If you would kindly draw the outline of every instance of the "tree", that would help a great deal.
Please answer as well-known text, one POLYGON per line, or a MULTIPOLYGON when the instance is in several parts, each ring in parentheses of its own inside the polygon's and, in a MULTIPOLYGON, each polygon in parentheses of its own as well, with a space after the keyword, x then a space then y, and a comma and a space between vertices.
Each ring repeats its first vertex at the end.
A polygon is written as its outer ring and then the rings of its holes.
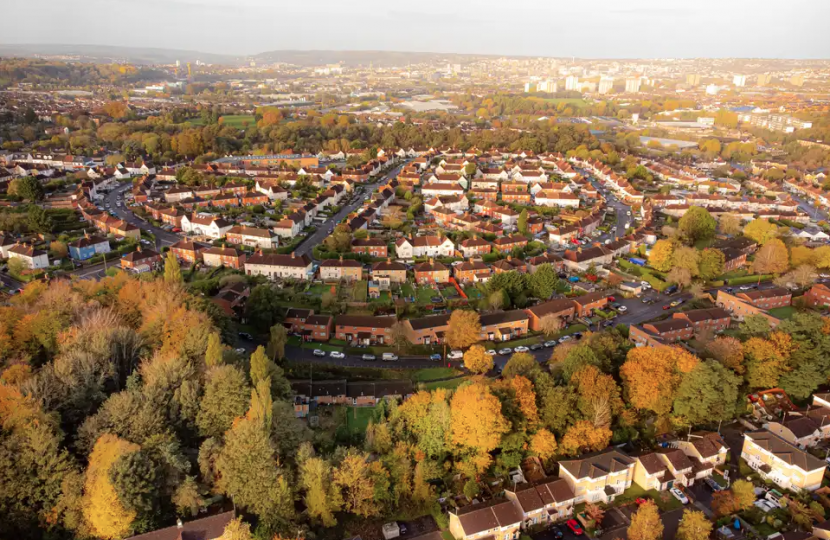
POLYGON ((316 457, 310 457, 299 464, 300 483, 305 493, 304 500, 309 517, 322 522, 325 527, 333 527, 337 522, 334 516, 341 506, 340 494, 332 482, 332 470, 330 464, 322 458, 316 457))
POLYGON ((531 429, 535 429, 539 422, 539 416, 533 384, 526 378, 520 375, 517 375, 510 379, 509 384, 514 393, 516 402, 527 424, 531 429))
POLYGON ((140 447, 111 434, 104 434, 96 442, 89 460, 84 487, 83 515, 94 535, 106 539, 114 539, 129 536, 136 513, 124 507, 110 478, 110 471, 120 457, 139 451, 140 447))
POLYGON ((479 345, 472 345, 464 354, 464 366, 473 373, 480 374, 486 373, 492 369, 494 364, 492 355, 488 354, 483 346, 479 345))
POLYGON ((680 267, 673 267, 666 277, 667 281, 673 283, 682 288, 689 286, 692 281, 692 276, 689 269, 680 267))
POLYGON ((406 325, 400 321, 396 321, 390 329, 392 343, 398 352, 402 349, 408 348, 411 344, 408 331, 406 325))
POLYGON ((809 265, 803 264, 794 269, 791 273, 792 281, 804 289, 815 282, 817 275, 815 267, 809 265))
POLYGON ((698 264, 699 270, 699 275, 702 279, 709 280, 713 279, 723 274, 725 262, 725 257, 722 251, 712 248, 706 248, 700 252, 698 264))
POLYGON ((527 227, 528 213, 526 208, 520 212, 519 217, 517 223, 517 227, 518 231, 522 234, 527 234, 527 227))
POLYGON ((39 180, 32 176, 14 179, 10 182, 7 190, 10 195, 16 195, 30 202, 39 202, 44 198, 45 192, 43 187, 39 180))
POLYGON ((532 373, 539 368, 534 356, 526 352, 517 352, 519 353, 514 353, 505 365, 502 371, 502 375, 505 380, 519 375, 526 376, 532 373))
POLYGON ((631 522, 627 530, 627 536, 629 540, 660 540, 663 536, 664 527, 659 515, 656 504, 650 500, 639 506, 637 512, 632 515, 631 522))
POLYGON ((719 517, 728 516, 738 511, 733 493, 731 490, 724 490, 714 493, 712 503, 712 508, 716 516, 719 517))
POLYGON ((713 237, 716 229, 717 222, 704 207, 693 206, 684 213, 678 223, 678 231, 685 241, 690 244, 713 237))
POLYGON ((578 394, 577 408, 584 418, 590 421, 596 426, 610 427, 614 416, 619 414, 623 409, 623 402, 620 396, 620 390, 612 375, 603 374, 595 365, 586 365, 573 374, 568 383, 578 394))
POLYGON ((600 366, 601 362, 590 345, 586 343, 571 348, 564 359, 561 365, 562 376, 568 382, 574 374, 585 366, 600 366))
POLYGON ((807 506, 802 501, 795 500, 787 503, 787 510, 794 523, 803 529, 808 530, 812 529, 813 518, 807 506))
POLYGON ((686 269, 691 277, 695 277, 699 275, 699 253, 695 248, 684 246, 679 246, 675 248, 672 259, 672 269, 686 269))
POLYGON ((648 261, 650 265, 657 270, 663 272, 670 270, 672 266, 675 245, 672 241, 666 240, 658 240, 654 245, 649 255, 648 261))
POLYGON ((739 326, 741 334, 746 337, 766 335, 770 332, 771 328, 769 319, 763 315, 752 315, 745 317, 739 326))
POLYGON ((199 486, 193 477, 187 476, 183 481, 176 489, 171 499, 176 508, 177 512, 182 515, 189 515, 196 518, 201 507, 205 506, 206 503, 199 486))
POLYGON ((588 502, 585 507, 585 512, 590 519, 595 522, 597 528, 601 528, 601 523, 604 518, 605 514, 605 510, 598 505, 588 502))
POLYGON ((680 347, 669 346, 657 348, 646 347, 633 349, 627 354, 627 359, 620 369, 620 374, 629 403, 636 409, 653 411, 659 416, 666 416, 670 411, 683 375, 693 370, 700 360, 680 347))
POLYGON ((480 340, 481 328, 479 314, 475 311, 456 309, 451 314, 448 324, 448 328, 446 332, 446 341, 449 346, 454 349, 462 349, 470 346, 480 340))
POLYGON ((53 258, 58 259, 64 258, 68 256, 68 247, 65 242, 57 241, 52 241, 49 248, 50 254, 53 258))
POLYGON ((480 472, 485 470, 489 466, 490 458, 488 453, 495 449, 499 444, 503 435, 509 432, 510 424, 503 416, 498 398, 491 393, 488 387, 479 382, 459 387, 453 395, 450 404, 452 419, 450 430, 450 439, 452 444, 462 449, 468 450, 475 454, 478 459, 475 466, 480 472))
POLYGON ((814 250, 814 261, 815 265, 819 268, 825 269, 830 268, 830 246, 823 245, 819 247, 814 250))
POLYGON ((737 338, 726 336, 722 337, 718 337, 706 345, 706 351, 716 360, 726 367, 733 370, 739 375, 744 373, 745 369, 744 364, 743 346, 737 338))
POLYGON ((792 246, 790 249, 790 261, 791 267, 796 268, 802 265, 816 266, 816 255, 813 249, 805 246, 792 246))
POLYGON ((731 489, 737 509, 737 511, 745 510, 751 508, 756 500, 756 496, 754 492, 754 485, 749 480, 740 479, 733 482, 731 489))
POLYGON ((182 282, 182 275, 180 265, 174 252, 171 250, 166 255, 164 271, 164 281, 169 284, 177 284, 182 282))
POLYGON ((572 426, 567 429, 560 443, 560 451, 566 455, 576 455, 583 452, 599 451, 607 447, 610 442, 612 435, 611 430, 607 427, 596 426, 589 421, 585 420, 579 420, 572 426))
POLYGON ((704 513, 700 511, 690 510, 685 510, 679 524, 676 536, 678 540, 709 540, 713 526, 704 513))
POLYGON ((540 319, 539 326, 540 331, 543 332, 546 337, 551 337, 558 334, 561 330, 563 326, 563 322, 562 318, 554 314, 546 314, 540 319))
POLYGON ((765 219, 754 219, 743 229, 743 235, 753 240, 760 245, 764 245, 770 240, 775 239, 778 235, 778 226, 765 219))
POLYGON ((284 398, 290 396, 290 384, 284 376, 284 370, 269 358, 265 350, 262 346, 258 346, 250 358, 250 372, 251 380, 255 387, 259 387, 260 383, 267 381, 273 398, 284 398))
POLYGON ((372 465, 381 463, 375 462, 370 466, 367 455, 351 448, 334 473, 333 482, 340 491, 343 503, 343 510, 364 517, 371 517, 380 514, 380 507, 376 500, 376 492, 372 472, 372 465))
POLYGON ((207 346, 205 356, 205 363, 208 368, 215 367, 223 363, 223 348, 220 336, 218 332, 213 332, 208 337, 207 346))
POLYGON ((537 267, 534 273, 529 276, 528 280, 528 284, 531 294, 535 297, 544 300, 549 299, 555 291, 559 280, 555 269, 548 262, 537 267))
POLYGON ((274 289, 269 284, 262 284, 253 288, 245 305, 246 315, 251 324, 262 331, 269 329, 277 322, 277 315, 282 309, 279 303, 279 299, 274 289))
POLYGON ((204 396, 200 402, 196 421, 201 434, 206 437, 218 437, 228 430, 235 419, 243 415, 249 406, 249 390, 243 373, 238 367, 229 365, 220 365, 209 370, 206 376, 204 396))
POLYGON ((738 389, 741 382, 740 378, 717 361, 712 360, 698 363, 690 372, 685 374, 681 383, 678 388, 674 404, 674 414, 681 418, 686 425, 694 425, 732 419, 735 415, 737 402, 739 394, 738 389))
POLYGON ((724 214, 719 221, 719 229, 722 234, 732 236, 740 234, 742 230, 742 222, 740 216, 733 214, 724 214))
POLYGON ((50 233, 52 230, 54 225, 52 220, 44 208, 39 207, 41 206, 30 205, 27 212, 27 224, 30 230, 41 233, 50 233))
POLYGON ((759 274, 780 274, 787 270, 789 266, 789 255, 786 247, 782 241, 776 238, 767 241, 756 254, 754 259, 752 268, 754 273, 759 274))
POLYGON ((250 530, 250 524, 243 521, 241 517, 235 517, 225 528, 222 535, 217 540, 253 540, 254 537, 250 530))
POLYGON ((544 461, 548 461, 556 455, 557 447, 556 437, 548 430, 543 427, 531 436, 530 450, 542 460, 544 461))
POLYGON ((276 324, 270 328, 268 345, 267 346, 267 355, 272 361, 276 361, 285 357, 285 349, 288 339, 288 333, 286 328, 281 324, 276 324))
POLYGON ((21 258, 15 257, 14 258, 10 258, 7 264, 8 271, 11 276, 19 279, 28 268, 25 262, 21 258))

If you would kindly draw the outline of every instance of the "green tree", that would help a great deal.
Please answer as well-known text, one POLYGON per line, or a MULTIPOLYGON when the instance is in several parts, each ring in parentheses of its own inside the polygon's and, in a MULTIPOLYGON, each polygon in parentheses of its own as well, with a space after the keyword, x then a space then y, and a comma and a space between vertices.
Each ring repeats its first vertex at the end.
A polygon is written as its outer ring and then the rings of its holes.
POLYGON ((731 419, 735 417, 741 379, 731 371, 715 360, 710 360, 705 362, 700 362, 690 372, 685 374, 676 395, 673 407, 674 414, 682 419, 685 424, 692 425, 731 419))
POLYGON ((633 514, 630 525, 627 530, 627 535, 629 540, 657 540, 662 538, 664 527, 659 514, 656 504, 652 501, 648 501, 638 507, 637 512, 633 514))
POLYGON ((289 396, 291 392, 290 385, 284 375, 284 370, 271 360, 262 346, 258 346, 250 358, 250 373, 253 384, 257 386, 264 381, 268 381, 273 398, 285 398, 289 396))
POLYGON ((743 234, 747 237, 762 245, 768 241, 778 236, 778 226, 765 219, 754 219, 744 229, 743 234))
POLYGON ((561 365, 562 375, 565 380, 569 381, 573 375, 575 373, 584 367, 589 365, 601 368, 602 363, 589 345, 578 345, 569 351, 561 365))
POLYGON ((679 524, 677 532, 677 540, 709 540, 712 531, 713 525, 702 511, 684 510, 683 515, 679 524))
POLYGON ((16 179, 11 181, 8 187, 8 193, 19 196, 21 198, 30 202, 38 202, 44 199, 45 191, 43 186, 37 178, 30 176, 16 179))
POLYGON ((710 280, 723 274, 725 261, 725 257, 722 251, 712 248, 706 248, 700 252, 698 264, 700 277, 706 280, 710 280))
POLYGON ((200 433, 206 437, 219 437, 228 430, 235 419, 243 415, 249 406, 249 389, 243 372, 235 366, 227 365, 221 365, 207 371, 204 395, 200 403, 197 421, 200 433))
POLYGON ((680 219, 678 225, 679 232, 686 242, 692 244, 700 240, 708 239, 714 236, 717 224, 716 221, 705 208, 697 206, 692 206, 680 219))
POLYGON ((275 361, 285 358, 285 349, 288 339, 288 333, 286 328, 282 324, 278 324, 271 327, 269 334, 269 340, 267 348, 268 357, 275 361))
POLYGON ((167 252, 164 270, 164 281, 169 284, 177 284, 182 282, 182 278, 181 267, 175 254, 172 250, 167 252))
POLYGON ((53 229, 54 225, 52 220, 45 209, 35 205, 30 205, 27 212, 27 223, 30 230, 40 233, 50 233, 53 229))
POLYGON ((659 271, 664 272, 671 270, 674 257, 675 243, 669 240, 660 239, 654 244, 648 258, 649 265, 659 271))
POLYGON ((528 227, 527 229, 528 214, 527 209, 522 209, 519 215, 517 226, 518 231, 522 234, 527 234, 528 227))
POLYGON ((548 300, 554 293, 558 284, 558 276, 554 268, 549 263, 545 263, 536 268, 535 272, 528 277, 530 291, 533 296, 542 300, 548 300))
POLYGON ((255 327, 263 332, 271 328, 277 321, 277 315, 281 310, 279 303, 279 298, 275 290, 268 284, 262 284, 253 288, 245 305, 246 315, 250 323, 255 327))
POLYGON ((513 354, 506 364, 503 369, 502 375, 505 380, 520 375, 528 378, 532 378, 531 374, 540 369, 535 357, 529 353, 525 352, 519 352, 513 354))
POLYGON ((205 356, 205 363, 208 368, 216 367, 223 363, 223 348, 220 336, 218 332, 209 334, 205 356))
POLYGON ((339 491, 335 488, 332 482, 332 470, 330 464, 324 459, 317 457, 309 457, 300 463, 300 484, 305 493, 303 500, 306 506, 309 517, 315 520, 319 520, 326 527, 332 527, 338 523, 334 515, 339 510, 342 504, 339 491))

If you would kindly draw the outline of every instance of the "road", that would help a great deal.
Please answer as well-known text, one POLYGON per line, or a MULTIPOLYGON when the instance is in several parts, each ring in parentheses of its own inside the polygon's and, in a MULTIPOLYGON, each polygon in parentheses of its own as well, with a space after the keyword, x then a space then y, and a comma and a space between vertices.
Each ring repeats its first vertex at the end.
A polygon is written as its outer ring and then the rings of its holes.
POLYGON ((826 211, 811 204, 804 198, 796 194, 791 194, 791 196, 795 201, 799 203, 799 208, 812 218, 825 220, 830 219, 830 214, 826 211))
POLYGON ((319 225, 316 231, 309 236, 295 249, 295 253, 301 256, 306 254, 313 258, 312 251, 315 246, 319 245, 331 234, 330 231, 342 220, 349 214, 361 206, 372 195, 374 188, 381 184, 385 183, 387 179, 395 177, 407 162, 404 162, 393 169, 389 172, 376 179, 373 183, 361 184, 354 189, 362 188, 362 192, 339 210, 336 214, 323 223, 319 225))
POLYGON ((118 195, 122 195, 132 187, 132 182, 126 182, 116 188, 107 195, 105 199, 105 203, 110 205, 110 209, 120 218, 138 227, 142 230, 150 232, 154 234, 157 240, 156 248, 159 249, 164 246, 172 245, 181 240, 181 237, 175 234, 154 226, 147 222, 137 217, 126 205, 122 200, 122 206, 117 206, 118 195))

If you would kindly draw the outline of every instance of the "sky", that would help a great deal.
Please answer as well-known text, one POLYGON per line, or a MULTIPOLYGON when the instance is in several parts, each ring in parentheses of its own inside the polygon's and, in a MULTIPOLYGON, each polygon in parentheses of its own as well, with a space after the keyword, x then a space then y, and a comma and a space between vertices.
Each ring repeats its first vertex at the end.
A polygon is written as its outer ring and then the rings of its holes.
POLYGON ((373 50, 599 58, 674 58, 703 57, 830 58, 830 39, 825 26, 830 17, 830 0, 398 0, 11 0, 2 8, 4 23, 0 44, 83 44, 180 49, 241 56, 276 50, 373 50))

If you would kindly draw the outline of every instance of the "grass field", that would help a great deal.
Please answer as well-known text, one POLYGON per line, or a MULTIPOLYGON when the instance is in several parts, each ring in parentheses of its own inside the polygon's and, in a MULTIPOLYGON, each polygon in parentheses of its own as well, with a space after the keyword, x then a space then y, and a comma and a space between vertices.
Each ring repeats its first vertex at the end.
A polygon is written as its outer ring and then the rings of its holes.
POLYGON ((791 318, 796 312, 796 308, 789 306, 784 307, 769 309, 768 313, 773 316, 779 319, 785 320, 791 318))
POLYGON ((349 436, 361 435, 365 432, 369 422, 374 416, 375 407, 341 407, 338 411, 338 419, 343 419, 340 428, 346 430, 349 436))
POLYGON ((419 287, 416 294, 416 298, 418 303, 423 304, 427 304, 432 303, 431 297, 442 297, 439 291, 431 287, 419 287))
POLYGON ((432 368, 427 368, 416 370, 412 376, 413 382, 419 382, 451 377, 460 374, 458 370, 446 367, 436 367, 432 368))
POLYGON ((460 385, 468 380, 468 379, 464 377, 453 379, 445 381, 440 381, 429 383, 424 384, 425 389, 431 391, 439 388, 450 389, 456 389, 460 385))
MULTIPOLYGON (((227 115, 220 117, 221 124, 240 129, 245 128, 245 122, 249 126, 255 125, 255 117, 252 115, 227 115)), ((192 118, 185 120, 195 126, 203 125, 203 120, 199 117, 195 118, 192 118)))

